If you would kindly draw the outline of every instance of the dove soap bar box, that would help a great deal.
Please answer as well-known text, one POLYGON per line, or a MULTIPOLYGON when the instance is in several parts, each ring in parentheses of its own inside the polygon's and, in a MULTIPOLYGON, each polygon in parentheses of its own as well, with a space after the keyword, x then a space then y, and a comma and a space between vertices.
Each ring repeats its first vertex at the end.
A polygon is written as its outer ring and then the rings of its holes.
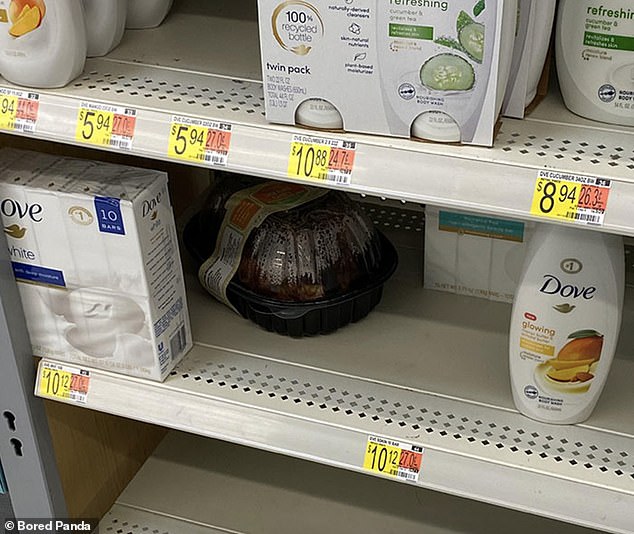
POLYGON ((512 302, 519 279, 526 252, 526 243, 532 232, 533 224, 515 220, 496 218, 460 211, 439 209, 428 205, 425 210, 424 288, 432 289, 504 302, 512 302))
POLYGON ((161 381, 192 346, 187 304, 174 220, 167 188, 167 176, 160 172, 3 148, 0 152, 0 209, 14 274, 18 283, 34 355, 161 381))

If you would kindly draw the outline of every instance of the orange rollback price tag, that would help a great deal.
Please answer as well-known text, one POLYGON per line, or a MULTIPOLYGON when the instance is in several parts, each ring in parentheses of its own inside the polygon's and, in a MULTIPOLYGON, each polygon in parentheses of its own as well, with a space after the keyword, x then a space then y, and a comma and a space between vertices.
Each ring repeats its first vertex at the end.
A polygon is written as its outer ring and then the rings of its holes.
POLYGON ((7 131, 14 132, 31 133, 35 132, 39 111, 39 105, 40 97, 38 93, 20 90, 5 88, 0 88, 0 129, 7 131))
POLYGON ((289 177, 298 179, 324 181, 344 185, 350 185, 354 167, 356 152, 356 142, 344 141, 319 137, 300 135, 294 135, 291 143, 290 152, 288 160, 287 173, 289 177))
POLYGON ((219 166, 227 166, 230 150, 232 131, 232 124, 178 116, 173 116, 171 122, 168 143, 168 156, 177 159, 197 163, 204 163, 219 166))
POLYGON ((363 463, 363 468, 369 471, 386 476, 411 482, 418 482, 421 473, 424 448, 420 446, 393 440, 376 436, 369 436, 367 441, 363 463))
POLYGON ((601 226, 604 221, 611 189, 611 180, 602 178, 549 171, 540 171, 535 184, 531 206, 530 213, 544 218, 569 221, 581 225, 601 226))
POLYGON ((37 378, 36 392, 39 396, 57 400, 68 401, 81 404, 86 404, 90 383, 90 371, 67 365, 42 361, 40 365, 37 378))

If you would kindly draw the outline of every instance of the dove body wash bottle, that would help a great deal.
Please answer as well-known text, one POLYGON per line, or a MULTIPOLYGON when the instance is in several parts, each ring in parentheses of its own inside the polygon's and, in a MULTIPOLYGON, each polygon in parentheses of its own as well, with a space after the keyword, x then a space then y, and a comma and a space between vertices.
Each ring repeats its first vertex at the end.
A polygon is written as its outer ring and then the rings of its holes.
POLYGON ((589 417, 604 386, 614 356, 620 328, 624 289, 624 247, 622 237, 598 232, 541 223, 535 230, 527 250, 526 258, 514 301, 511 320, 509 353, 511 382, 514 402, 520 412, 536 420, 551 423, 578 423, 589 417))

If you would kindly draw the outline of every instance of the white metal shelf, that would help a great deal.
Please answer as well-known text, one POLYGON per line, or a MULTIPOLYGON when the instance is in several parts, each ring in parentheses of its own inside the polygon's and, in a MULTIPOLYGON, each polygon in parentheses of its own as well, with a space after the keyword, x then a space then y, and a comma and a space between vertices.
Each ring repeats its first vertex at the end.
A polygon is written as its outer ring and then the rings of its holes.
MULTIPOLYGON (((201 2, 190 0, 177 3, 175 11, 163 26, 153 31, 127 31, 122 45, 105 58, 88 60, 84 75, 64 89, 40 92, 40 116, 34 137, 75 144, 75 129, 79 104, 83 101, 103 102, 138 109, 138 119, 132 153, 156 159, 167 159, 167 142, 173 115, 227 122, 233 126, 228 170, 286 180, 291 138, 300 129, 269 124, 265 121, 258 47, 258 33, 253 1, 225 2, 201 2)), ((349 190, 370 195, 535 220, 529 211, 538 170, 547 169, 614 179, 603 230, 634 236, 631 208, 634 197, 634 128, 612 127, 578 118, 565 110, 558 96, 552 94, 526 121, 504 119, 494 149, 424 143, 401 139, 352 134, 327 134, 333 138, 353 140, 358 143, 354 172, 349 190)))
POLYGON ((254 450, 177 433, 170 433, 132 481, 100 524, 101 534, 203 534, 221 532, 261 534, 292 534, 303 532, 384 534, 388 532, 438 534, 509 532, 523 534, 556 532, 560 534, 590 534, 590 530, 508 510, 491 510, 491 506, 409 486, 389 484, 385 481, 254 450))
MULTIPOLYGON (((395 277, 388 283, 382 304, 364 320, 327 336, 296 340, 268 333, 234 314, 204 293, 193 276, 187 278, 195 348, 164 383, 147 382, 93 369, 86 407, 181 430, 272 451, 360 472, 369 434, 425 446, 420 486, 612 532, 630 533, 634 524, 634 421, 632 417, 634 362, 631 351, 620 350, 597 410, 585 425, 557 426, 539 423, 519 415, 513 407, 508 376, 507 356, 509 305, 421 290, 420 229, 414 221, 407 232, 403 229, 389 234, 399 247, 400 265, 395 277)), ((626 328, 621 345, 630 348, 634 340, 626 328)), ((631 319, 634 307, 629 304, 624 323, 631 319)))

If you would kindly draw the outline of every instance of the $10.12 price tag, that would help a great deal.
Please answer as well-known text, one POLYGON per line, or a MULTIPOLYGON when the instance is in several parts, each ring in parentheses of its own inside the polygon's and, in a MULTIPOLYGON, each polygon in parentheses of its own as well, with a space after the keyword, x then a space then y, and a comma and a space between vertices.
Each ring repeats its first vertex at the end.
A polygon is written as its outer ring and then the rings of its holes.
POLYGON ((5 88, 0 88, 0 129, 15 132, 31 133, 35 131, 39 110, 39 94, 25 91, 5 88))
POLYGON ((86 404, 90 381, 90 371, 77 368, 71 366, 43 361, 40 365, 38 375, 36 387, 36 391, 40 396, 55 399, 69 401, 73 401, 77 403, 86 404))
POLYGON ((380 474, 417 483, 420 475, 424 450, 422 447, 375 436, 369 436, 366 447, 363 464, 364 469, 380 474))
POLYGON ((168 150, 168 155, 171 157, 197 163, 207 163, 220 166, 226 166, 228 161, 232 131, 232 126, 226 123, 174 116, 171 123, 168 150))
POLYGON ((583 225, 603 225, 609 195, 611 188, 611 181, 607 179, 549 171, 540 171, 535 186, 531 208, 531 214, 552 219, 565 220, 583 225))
POLYGON ((356 143, 347 141, 300 135, 293 135, 287 170, 288 177, 310 180, 326 181, 346 185, 350 185, 356 152, 356 143))
POLYGON ((109 147, 127 150, 132 150, 134 136, 136 124, 136 110, 134 109, 89 102, 81 102, 78 112, 76 124, 75 139, 80 142, 103 147, 109 147))

